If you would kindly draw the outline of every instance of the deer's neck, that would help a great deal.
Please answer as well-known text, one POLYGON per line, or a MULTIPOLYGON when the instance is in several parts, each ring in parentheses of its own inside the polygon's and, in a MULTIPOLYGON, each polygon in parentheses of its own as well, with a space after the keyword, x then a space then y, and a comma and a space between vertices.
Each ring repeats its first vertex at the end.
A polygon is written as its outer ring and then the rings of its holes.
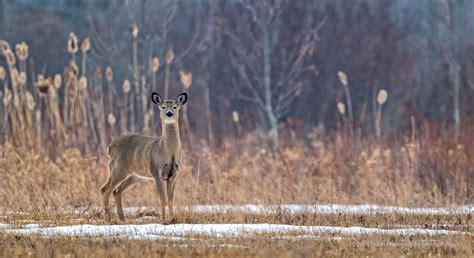
POLYGON ((177 123, 175 124, 169 125, 163 124, 162 127, 162 134, 163 132, 162 138, 164 145, 164 146, 169 152, 174 153, 178 152, 180 148, 181 144, 180 141, 179 128, 177 123))

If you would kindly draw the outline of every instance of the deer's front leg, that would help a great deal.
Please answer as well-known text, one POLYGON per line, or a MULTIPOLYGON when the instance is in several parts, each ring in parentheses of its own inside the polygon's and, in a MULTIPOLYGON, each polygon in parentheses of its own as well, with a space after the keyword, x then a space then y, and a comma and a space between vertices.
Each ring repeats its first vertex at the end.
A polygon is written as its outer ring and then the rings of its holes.
POLYGON ((166 217, 165 212, 166 205, 166 201, 164 192, 163 185, 161 179, 161 171, 156 170, 152 172, 153 177, 154 175, 156 187, 159 195, 160 196, 162 212, 162 220, 164 221, 166 217))
POLYGON ((175 179, 177 177, 173 176, 167 180, 167 189, 168 201, 168 205, 170 213, 171 218, 173 218, 174 215, 173 202, 174 193, 175 179))

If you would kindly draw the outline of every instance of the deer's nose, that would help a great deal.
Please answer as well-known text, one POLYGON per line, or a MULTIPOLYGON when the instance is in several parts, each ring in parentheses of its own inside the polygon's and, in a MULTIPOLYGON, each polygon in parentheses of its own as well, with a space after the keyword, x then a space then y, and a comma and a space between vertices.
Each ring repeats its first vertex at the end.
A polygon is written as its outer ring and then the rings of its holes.
POLYGON ((169 111, 167 111, 166 114, 167 117, 172 117, 173 116, 173 112, 169 111))

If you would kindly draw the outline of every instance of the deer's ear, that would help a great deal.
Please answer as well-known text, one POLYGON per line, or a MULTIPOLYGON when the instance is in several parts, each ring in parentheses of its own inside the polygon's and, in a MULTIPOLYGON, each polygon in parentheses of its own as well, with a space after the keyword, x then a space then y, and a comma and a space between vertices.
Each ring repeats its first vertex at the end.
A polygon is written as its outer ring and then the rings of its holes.
POLYGON ((178 106, 184 105, 187 101, 187 95, 186 93, 182 93, 177 97, 177 101, 176 99, 178 106))
POLYGON ((153 103, 157 105, 160 105, 161 107, 162 102, 163 102, 161 97, 158 93, 154 92, 152 92, 151 97, 153 103))

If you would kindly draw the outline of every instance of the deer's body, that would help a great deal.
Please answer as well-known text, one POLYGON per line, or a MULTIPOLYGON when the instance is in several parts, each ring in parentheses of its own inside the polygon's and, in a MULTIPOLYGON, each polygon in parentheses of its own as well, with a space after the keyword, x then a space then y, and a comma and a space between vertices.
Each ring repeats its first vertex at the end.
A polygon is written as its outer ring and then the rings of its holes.
POLYGON ((172 217, 173 215, 173 199, 175 179, 179 171, 181 158, 181 144, 179 135, 178 116, 179 106, 185 103, 187 99, 186 94, 180 101, 181 94, 177 101, 171 100, 162 101, 158 94, 155 93, 159 99, 152 99, 154 103, 160 106, 160 116, 162 120, 162 137, 152 137, 140 135, 129 135, 121 136, 113 141, 109 146, 107 152, 110 158, 109 166, 110 170, 110 175, 107 181, 101 188, 106 219, 110 221, 110 210, 108 206, 108 201, 112 192, 116 203, 118 216, 122 221, 125 220, 122 205, 122 193, 136 182, 150 180, 156 181, 155 182, 161 201, 163 219, 165 219, 165 209, 166 201, 163 184, 166 184, 169 210, 172 217))

